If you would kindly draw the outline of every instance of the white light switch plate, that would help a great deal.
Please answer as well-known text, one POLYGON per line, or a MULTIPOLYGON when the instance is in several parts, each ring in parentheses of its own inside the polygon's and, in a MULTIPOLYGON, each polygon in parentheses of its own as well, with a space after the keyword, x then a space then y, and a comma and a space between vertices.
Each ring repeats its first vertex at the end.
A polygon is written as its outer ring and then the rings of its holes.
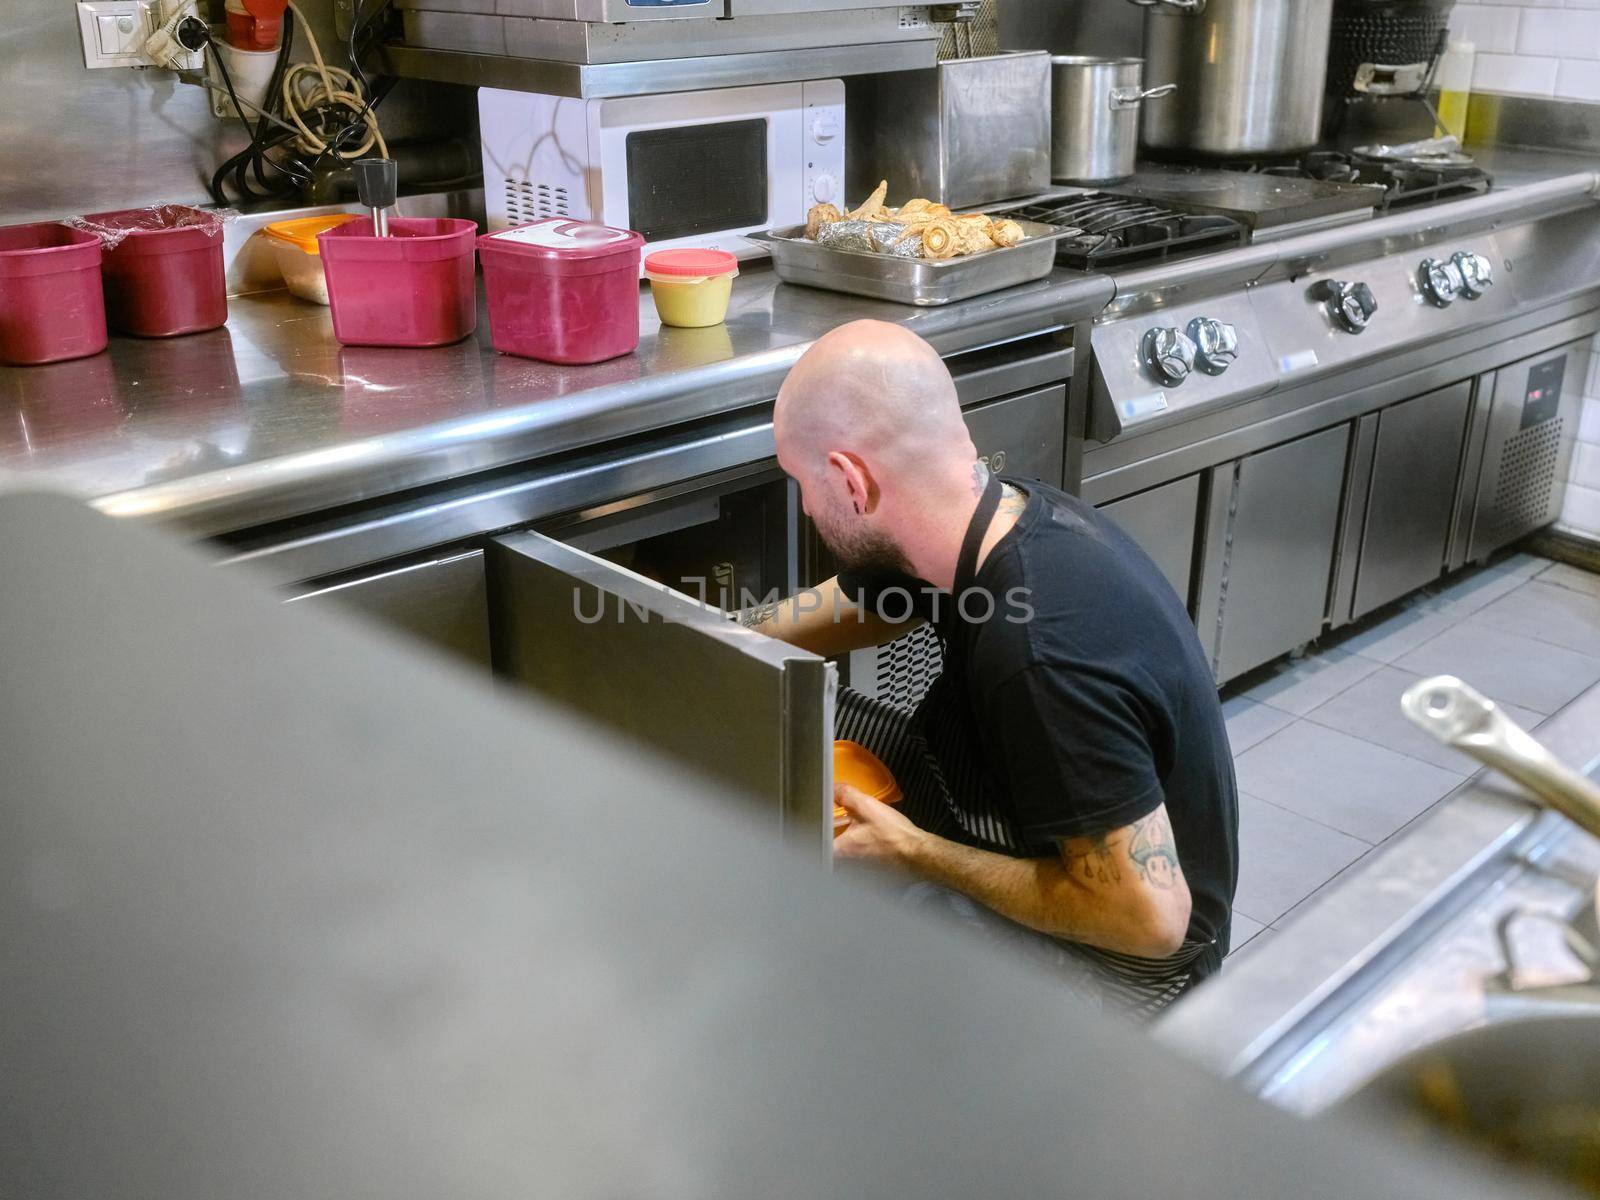
POLYGON ((85 66, 90 69, 150 65, 142 52, 143 45, 157 27, 158 0, 80 0, 77 7, 85 66))

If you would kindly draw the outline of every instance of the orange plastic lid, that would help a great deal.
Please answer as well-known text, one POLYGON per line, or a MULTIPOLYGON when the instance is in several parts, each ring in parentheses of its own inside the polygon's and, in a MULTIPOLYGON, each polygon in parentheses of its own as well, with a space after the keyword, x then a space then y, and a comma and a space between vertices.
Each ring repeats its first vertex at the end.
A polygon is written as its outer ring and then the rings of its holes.
POLYGON ((273 240, 293 245, 305 252, 314 255, 320 254, 316 236, 329 229, 358 219, 357 214, 339 213, 269 223, 263 227, 263 234, 273 240))
MULTIPOLYGON (((901 791, 892 774, 884 763, 863 746, 849 740, 835 740, 834 745, 834 782, 850 785, 885 804, 897 804, 902 798, 901 791)), ((840 811, 836 807, 836 818, 840 811)))

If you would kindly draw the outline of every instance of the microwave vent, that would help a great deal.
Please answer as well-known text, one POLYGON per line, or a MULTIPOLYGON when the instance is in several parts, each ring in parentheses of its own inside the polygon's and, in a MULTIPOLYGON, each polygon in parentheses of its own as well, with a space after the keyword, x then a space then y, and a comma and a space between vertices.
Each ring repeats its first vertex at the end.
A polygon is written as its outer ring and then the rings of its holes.
POLYGON ((508 179, 505 183, 505 201, 507 218, 512 225, 524 224, 547 217, 571 217, 568 188, 534 183, 528 181, 508 179))

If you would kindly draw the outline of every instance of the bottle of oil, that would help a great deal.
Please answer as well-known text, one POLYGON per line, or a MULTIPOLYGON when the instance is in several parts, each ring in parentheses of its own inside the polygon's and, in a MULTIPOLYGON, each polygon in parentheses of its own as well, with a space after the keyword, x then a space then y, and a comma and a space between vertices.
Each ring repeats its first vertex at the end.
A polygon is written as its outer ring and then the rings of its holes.
POLYGON ((1450 41, 1439 63, 1438 76, 1440 91, 1438 109, 1439 127, 1436 131, 1436 136, 1451 134, 1464 144, 1475 54, 1475 45, 1467 41, 1450 41))

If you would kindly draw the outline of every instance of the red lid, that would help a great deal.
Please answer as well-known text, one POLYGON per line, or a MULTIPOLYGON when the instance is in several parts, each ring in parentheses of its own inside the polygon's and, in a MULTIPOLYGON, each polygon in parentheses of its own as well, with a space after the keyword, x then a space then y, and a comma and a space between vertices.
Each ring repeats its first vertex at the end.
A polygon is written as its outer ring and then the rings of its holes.
POLYGON ((732 273, 738 270, 738 259, 733 253, 723 250, 700 248, 684 248, 658 251, 647 256, 644 262, 645 272, 666 276, 703 277, 732 273))
POLYGON ((635 232, 559 217, 552 217, 480 237, 480 247, 513 250, 522 254, 567 260, 591 260, 626 254, 637 255, 644 239, 635 232))

